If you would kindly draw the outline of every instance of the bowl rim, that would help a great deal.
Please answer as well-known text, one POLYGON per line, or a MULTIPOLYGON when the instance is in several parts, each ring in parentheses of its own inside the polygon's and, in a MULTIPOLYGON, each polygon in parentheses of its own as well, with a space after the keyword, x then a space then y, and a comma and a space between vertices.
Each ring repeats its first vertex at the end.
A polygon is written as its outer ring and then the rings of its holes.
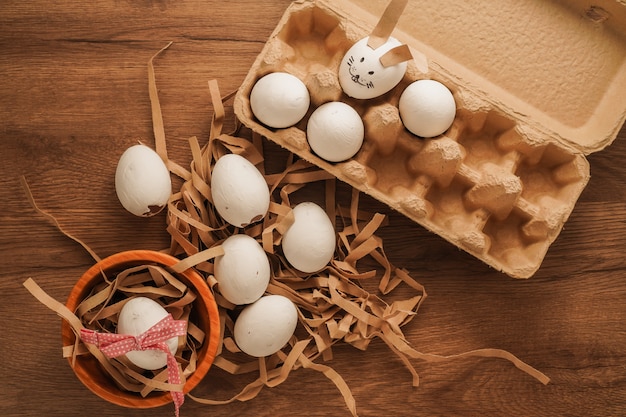
MULTIPOLYGON (((167 267, 175 265, 180 260, 174 256, 161 252, 150 250, 129 250, 113 254, 97 262, 84 272, 72 289, 66 302, 66 307, 74 313, 76 309, 86 294, 98 282, 96 277, 101 277, 102 271, 140 265, 142 261, 148 264, 156 264, 167 267)), ((217 353, 220 336, 220 321, 218 307, 212 292, 203 278, 195 269, 191 268, 179 273, 173 272, 174 276, 183 277, 187 282, 188 286, 193 288, 198 297, 206 308, 208 315, 209 333, 205 335, 202 349, 204 353, 203 357, 197 362, 195 371, 188 377, 183 388, 185 394, 194 389, 204 377, 212 365, 217 353)), ((95 361, 92 355, 76 356, 74 363, 72 357, 68 357, 68 362, 78 378, 88 389, 101 398, 114 404, 130 408, 151 408, 161 406, 173 401, 170 392, 156 392, 147 397, 142 397, 138 394, 117 388, 113 391, 96 383, 86 368, 86 361, 95 361)), ((70 325, 64 319, 61 331, 63 346, 75 344, 76 336, 70 325)))

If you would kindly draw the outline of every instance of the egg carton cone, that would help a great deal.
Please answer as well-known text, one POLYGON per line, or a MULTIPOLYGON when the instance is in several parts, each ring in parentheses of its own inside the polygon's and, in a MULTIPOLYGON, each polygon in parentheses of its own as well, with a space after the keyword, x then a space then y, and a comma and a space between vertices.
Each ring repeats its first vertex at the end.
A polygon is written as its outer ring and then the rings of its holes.
POLYGON ((489 3, 410 0, 394 24, 392 36, 408 47, 411 57, 401 81, 389 91, 372 99, 352 98, 343 91, 338 75, 347 51, 360 40, 372 34, 389 7, 389 1, 316 1, 296 1, 291 3, 249 71, 234 101, 235 112, 241 123, 361 191, 377 199, 494 268, 514 278, 529 278, 538 270, 548 250, 563 228, 591 174, 586 156, 607 146, 614 140, 626 116, 626 4, 622 1, 599 1, 594 7, 580 1, 503 1, 496 7, 489 3), (307 122, 316 108, 330 101, 344 102, 357 111, 364 124, 364 139, 357 153, 344 161, 331 162, 314 153, 307 139, 307 122), (274 129, 259 121, 250 107, 250 95, 255 83, 265 75, 278 72, 289 73, 305 83, 311 98, 306 114, 295 126, 274 129), (451 91, 456 106, 454 119, 446 131, 432 138, 419 137, 407 129, 398 110, 402 92, 416 80, 436 80, 451 91))

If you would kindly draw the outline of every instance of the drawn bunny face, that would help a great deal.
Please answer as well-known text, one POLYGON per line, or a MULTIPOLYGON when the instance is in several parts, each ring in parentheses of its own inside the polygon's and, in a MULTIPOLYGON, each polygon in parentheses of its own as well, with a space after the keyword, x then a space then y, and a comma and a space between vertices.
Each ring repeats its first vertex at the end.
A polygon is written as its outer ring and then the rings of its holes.
POLYGON ((339 81, 343 90, 348 96, 359 99, 368 99, 377 97, 389 91, 399 83, 405 74, 407 66, 407 61, 385 67, 381 62, 381 58, 393 49, 402 45, 397 39, 391 37, 381 46, 375 49, 367 45, 369 36, 355 43, 347 52, 342 60, 339 70, 339 81))

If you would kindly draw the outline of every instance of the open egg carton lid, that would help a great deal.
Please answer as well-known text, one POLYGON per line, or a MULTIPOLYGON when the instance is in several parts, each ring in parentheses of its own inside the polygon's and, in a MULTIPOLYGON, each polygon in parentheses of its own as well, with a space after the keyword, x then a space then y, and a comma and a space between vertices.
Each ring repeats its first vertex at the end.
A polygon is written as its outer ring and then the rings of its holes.
MULTIPOLYGON (((588 155, 609 145, 615 138, 626 118, 626 1, 610 0, 594 2, 569 0, 563 1, 528 0, 498 2, 497 6, 489 2, 459 2, 452 0, 432 2, 410 0, 398 24, 398 36, 427 58, 429 64, 461 85, 496 105, 512 117, 550 135, 555 139, 588 155)), ((359 20, 382 14, 386 1, 354 0, 350 2, 337 2, 345 12, 358 5, 359 20)))
POLYGON ((250 70, 235 98, 234 111, 244 125, 382 202, 498 270, 516 278, 528 278, 538 270, 551 243, 556 239, 589 179, 589 165, 584 155, 603 149, 614 140, 626 117, 626 1, 602 0, 592 6, 582 1, 543 1, 535 0, 498 2, 497 8, 488 2, 461 3, 450 0, 435 2, 409 0, 391 35, 409 46, 412 56, 403 80, 389 92, 370 100, 354 99, 342 92, 336 77, 347 50, 357 41, 369 35, 390 2, 386 0, 304 0, 291 3, 250 70), (352 106, 363 119, 366 134, 361 149, 347 161, 331 162, 318 156, 309 146, 306 135, 308 118, 316 108, 329 101, 340 101, 352 106), (422 79, 435 79, 450 89, 456 102, 456 116, 449 130, 434 138, 418 138, 403 126, 397 110, 400 95, 412 82, 422 79), (302 80, 311 94, 311 104, 305 117, 292 127, 278 129, 265 126, 252 113, 249 93, 260 78, 272 72, 287 72, 302 80))

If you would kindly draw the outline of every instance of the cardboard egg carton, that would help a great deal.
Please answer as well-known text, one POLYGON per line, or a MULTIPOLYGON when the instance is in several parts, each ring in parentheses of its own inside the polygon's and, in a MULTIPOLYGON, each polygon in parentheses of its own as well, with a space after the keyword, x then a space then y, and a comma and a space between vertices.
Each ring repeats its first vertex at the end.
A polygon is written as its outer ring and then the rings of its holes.
POLYGON ((369 35, 386 7, 388 1, 293 1, 248 73, 235 99, 235 114, 248 127, 384 203, 496 269, 516 278, 532 277, 567 220, 590 177, 590 167, 585 156, 612 143, 626 116, 626 6, 623 2, 599 1, 595 7, 578 1, 507 1, 494 8, 489 2, 464 4, 450 0, 439 2, 410 0, 392 35, 409 46, 413 58, 401 83, 383 96, 368 100, 352 99, 342 92, 337 74, 346 51, 358 40, 369 35), (330 164, 313 153, 306 139, 307 118, 316 107, 328 101, 342 101, 354 107, 365 122, 364 145, 352 159, 330 164), (304 81, 312 97, 308 115, 295 126, 284 129, 271 129, 256 120, 250 108, 249 94, 256 81, 265 74, 281 71, 291 73, 304 81), (450 88, 458 109, 453 124, 443 135, 426 139, 416 137, 404 127, 397 108, 400 94, 412 81, 433 78, 450 88))

